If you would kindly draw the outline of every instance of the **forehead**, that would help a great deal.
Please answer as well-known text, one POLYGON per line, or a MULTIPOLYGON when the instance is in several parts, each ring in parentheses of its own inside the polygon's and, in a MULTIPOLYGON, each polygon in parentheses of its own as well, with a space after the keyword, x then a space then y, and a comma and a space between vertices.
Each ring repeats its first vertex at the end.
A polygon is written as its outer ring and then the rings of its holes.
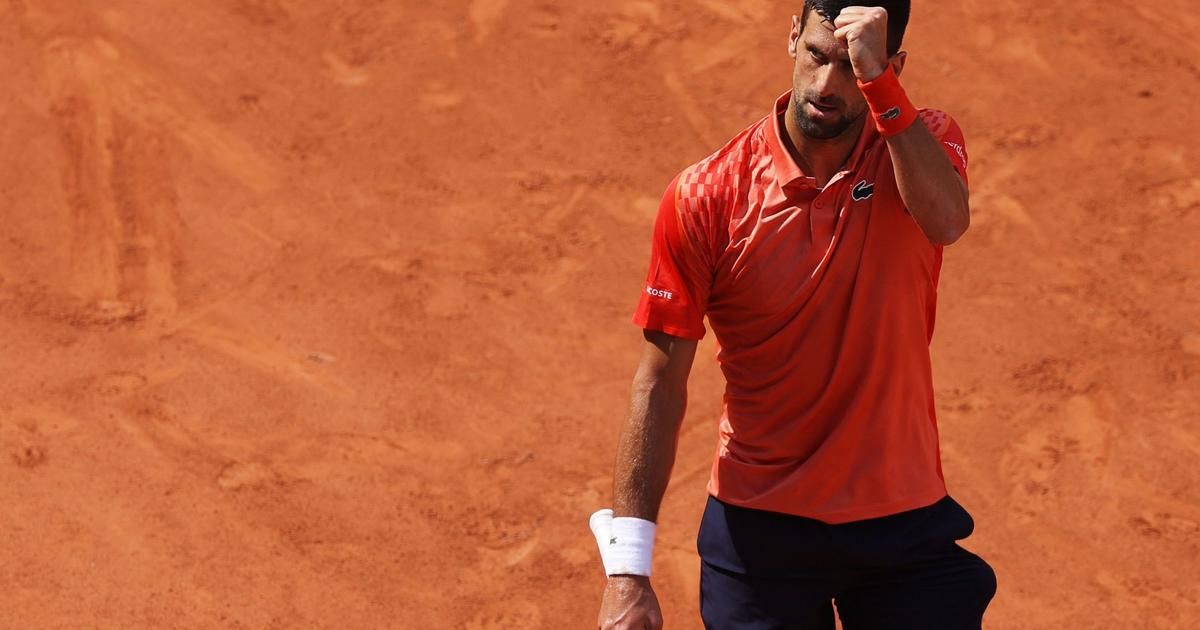
POLYGON ((831 20, 827 20, 815 10, 809 10, 803 31, 800 35, 800 42, 806 47, 812 47, 829 56, 848 56, 848 51, 845 51, 834 36, 835 26, 831 20))

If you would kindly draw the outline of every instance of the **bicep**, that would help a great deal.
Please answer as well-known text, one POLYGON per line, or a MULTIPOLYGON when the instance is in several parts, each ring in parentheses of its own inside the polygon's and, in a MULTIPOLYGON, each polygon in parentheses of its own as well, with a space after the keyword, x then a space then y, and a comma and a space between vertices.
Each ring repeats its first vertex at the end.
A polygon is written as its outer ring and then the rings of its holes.
POLYGON ((651 329, 643 329, 644 342, 638 370, 638 381, 643 382, 651 382, 685 390, 688 377, 695 358, 698 341, 677 336, 651 329))
POLYGON ((696 218, 683 210, 684 203, 679 198, 680 176, 676 176, 668 187, 656 215, 647 278, 633 318, 635 323, 644 329, 650 329, 685 338, 700 339, 706 334, 703 321, 712 279, 712 270, 706 253, 706 245, 688 226, 694 227, 696 218))

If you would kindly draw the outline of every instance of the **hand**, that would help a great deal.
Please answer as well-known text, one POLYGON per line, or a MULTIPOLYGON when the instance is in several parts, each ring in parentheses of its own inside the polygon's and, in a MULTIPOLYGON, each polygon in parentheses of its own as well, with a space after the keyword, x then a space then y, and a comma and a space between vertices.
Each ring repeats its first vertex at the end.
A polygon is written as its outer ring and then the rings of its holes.
POLYGON ((848 50, 854 73, 859 80, 865 83, 877 78, 885 72, 888 63, 887 44, 887 11, 880 7, 849 6, 842 10, 834 21, 835 30, 834 35, 848 50))
POLYGON ((598 623, 600 630, 661 630, 663 623, 661 608, 647 576, 610 576, 604 592, 598 623))

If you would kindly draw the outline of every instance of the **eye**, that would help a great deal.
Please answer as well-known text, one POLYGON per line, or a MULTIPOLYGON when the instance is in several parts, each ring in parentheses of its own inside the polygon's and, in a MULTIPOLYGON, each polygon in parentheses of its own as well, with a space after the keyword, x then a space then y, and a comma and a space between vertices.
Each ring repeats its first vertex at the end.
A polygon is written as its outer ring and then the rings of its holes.
POLYGON ((810 48, 809 47, 808 52, 811 58, 819 64, 824 64, 826 60, 823 55, 814 49, 810 48))

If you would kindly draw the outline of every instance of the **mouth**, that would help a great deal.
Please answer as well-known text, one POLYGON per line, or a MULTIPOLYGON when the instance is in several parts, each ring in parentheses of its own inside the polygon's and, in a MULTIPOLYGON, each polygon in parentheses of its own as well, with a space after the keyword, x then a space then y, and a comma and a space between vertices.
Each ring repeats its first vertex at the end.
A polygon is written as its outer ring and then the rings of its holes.
POLYGON ((823 118, 833 115, 839 108, 835 105, 828 103, 824 103, 811 101, 807 101, 805 106, 809 107, 811 113, 823 118))

